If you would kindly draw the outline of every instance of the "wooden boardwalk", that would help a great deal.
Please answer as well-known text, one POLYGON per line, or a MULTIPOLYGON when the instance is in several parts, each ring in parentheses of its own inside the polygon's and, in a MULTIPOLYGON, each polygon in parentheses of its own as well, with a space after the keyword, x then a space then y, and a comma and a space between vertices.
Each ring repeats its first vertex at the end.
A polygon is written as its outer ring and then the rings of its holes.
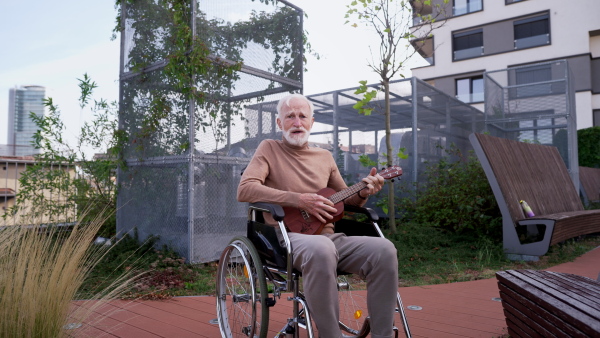
MULTIPOLYGON (((499 337, 506 333, 506 326, 501 303, 497 299, 499 295, 496 278, 482 280, 436 285, 412 287, 404 287, 399 289, 405 307, 418 306, 421 310, 406 309, 407 317, 413 337, 499 337)), ((218 325, 211 323, 216 317, 215 297, 211 296, 199 296, 197 297, 178 297, 163 301, 113 301, 94 310, 87 323, 81 326, 68 331, 69 335, 75 337, 121 337, 125 338, 150 337, 207 337, 214 338, 220 336, 218 325)), ((552 267, 547 270, 574 274, 597 279, 600 273, 600 248, 596 248, 571 262, 552 267)), ((270 329, 280 329, 291 312, 291 304, 283 297, 271 310, 270 329)), ((75 302, 76 306, 88 306, 82 302, 75 302)), ((274 337, 275 330, 267 336, 274 337)))

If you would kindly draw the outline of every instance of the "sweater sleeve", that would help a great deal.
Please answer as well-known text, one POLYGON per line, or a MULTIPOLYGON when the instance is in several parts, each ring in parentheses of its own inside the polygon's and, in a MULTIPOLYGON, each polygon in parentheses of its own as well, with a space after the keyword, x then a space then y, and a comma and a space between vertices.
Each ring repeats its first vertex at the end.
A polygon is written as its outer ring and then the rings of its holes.
POLYGON ((237 198, 239 202, 262 202, 278 204, 287 207, 298 207, 300 193, 285 191, 266 186, 265 183, 270 171, 271 167, 269 159, 273 152, 267 142, 263 141, 259 146, 249 164, 244 171, 237 192, 237 198))

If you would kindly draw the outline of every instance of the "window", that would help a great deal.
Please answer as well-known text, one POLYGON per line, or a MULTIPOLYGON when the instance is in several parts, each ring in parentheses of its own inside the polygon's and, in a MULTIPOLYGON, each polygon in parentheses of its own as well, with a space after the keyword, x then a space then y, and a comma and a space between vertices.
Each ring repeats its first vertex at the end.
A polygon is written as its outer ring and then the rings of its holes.
POLYGON ((593 126, 600 126, 600 109, 598 109, 593 111, 593 126))
POLYGON ((453 5, 453 15, 456 16, 474 12, 477 11, 481 11, 482 9, 482 0, 454 0, 453 5))
POLYGON ((457 99, 466 103, 481 102, 484 100, 484 87, 483 76, 469 78, 459 79, 456 80, 456 97, 457 99))
POLYGON ((548 15, 541 16, 517 21, 514 22, 514 48, 517 49, 532 47, 550 44, 549 19, 548 15))
POLYGON ((524 1, 526 0, 505 0, 505 4, 509 4, 519 2, 524 1))
POLYGON ((477 30, 453 34, 454 60, 458 60, 470 58, 480 56, 484 54, 483 45, 483 33, 481 28, 477 30))

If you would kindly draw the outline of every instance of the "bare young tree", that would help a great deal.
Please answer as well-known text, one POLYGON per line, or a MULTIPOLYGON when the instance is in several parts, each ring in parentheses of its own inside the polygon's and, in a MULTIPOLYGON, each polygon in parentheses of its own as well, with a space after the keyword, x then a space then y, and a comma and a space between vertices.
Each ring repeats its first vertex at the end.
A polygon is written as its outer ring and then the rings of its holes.
MULTIPOLYGON (((404 78, 403 71, 407 61, 417 53, 432 53, 434 49, 432 45, 432 32, 444 24, 443 20, 437 21, 446 17, 445 11, 448 0, 437 1, 436 5, 432 4, 432 0, 354 0, 347 6, 346 19, 346 24, 350 24, 354 27, 365 25, 375 30, 379 38, 378 55, 374 55, 371 49, 371 60, 367 62, 369 67, 380 76, 380 85, 373 90, 369 90, 365 81, 360 81, 361 85, 355 94, 363 94, 363 99, 354 106, 361 114, 370 115, 374 108, 370 103, 377 95, 380 90, 384 95, 384 104, 387 156, 386 160, 388 165, 393 164, 394 150, 391 143, 391 126, 390 81, 397 76, 404 78)), ((393 181, 387 181, 388 187, 388 207, 389 226, 392 233, 396 233, 394 192, 393 181)))

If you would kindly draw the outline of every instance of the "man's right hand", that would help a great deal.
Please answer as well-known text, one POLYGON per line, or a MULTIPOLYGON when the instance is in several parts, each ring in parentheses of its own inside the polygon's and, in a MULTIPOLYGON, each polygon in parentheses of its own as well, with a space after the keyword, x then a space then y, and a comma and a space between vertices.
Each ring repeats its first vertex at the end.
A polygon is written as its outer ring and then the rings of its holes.
POLYGON ((327 198, 317 194, 313 193, 304 193, 300 195, 298 208, 304 210, 318 219, 322 223, 326 223, 334 217, 330 214, 338 211, 334 208, 334 204, 327 198))

